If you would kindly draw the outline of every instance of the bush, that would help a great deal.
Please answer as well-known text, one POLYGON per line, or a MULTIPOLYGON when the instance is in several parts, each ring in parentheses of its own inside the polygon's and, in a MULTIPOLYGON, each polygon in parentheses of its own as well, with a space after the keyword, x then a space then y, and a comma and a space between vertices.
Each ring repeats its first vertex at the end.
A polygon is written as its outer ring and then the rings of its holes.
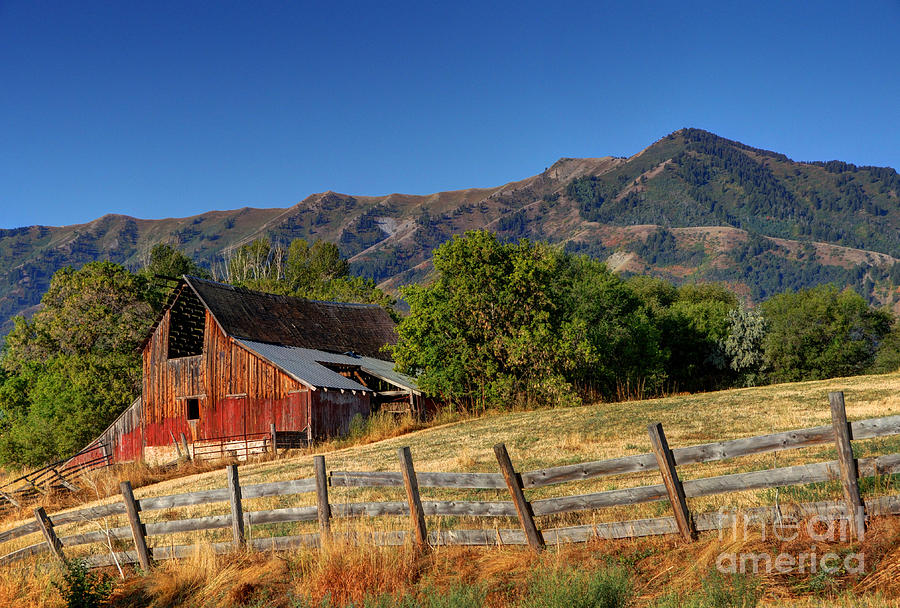
POLYGON ((68 608, 98 608, 108 605, 107 601, 113 589, 113 583, 108 577, 91 572, 84 561, 79 559, 66 560, 62 582, 55 582, 54 585, 59 591, 68 608))

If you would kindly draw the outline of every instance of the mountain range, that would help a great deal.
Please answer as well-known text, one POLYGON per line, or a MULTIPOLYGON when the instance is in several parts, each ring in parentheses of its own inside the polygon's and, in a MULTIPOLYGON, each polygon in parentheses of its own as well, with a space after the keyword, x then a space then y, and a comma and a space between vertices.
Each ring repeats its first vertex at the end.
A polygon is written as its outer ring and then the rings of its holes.
POLYGON ((103 258, 139 269, 155 243, 170 242, 222 277, 228 255, 236 247, 261 236, 285 243, 297 237, 337 243, 356 274, 371 277, 391 292, 404 284, 428 279, 432 249, 467 229, 489 229, 506 239, 531 238, 557 243, 571 251, 604 259, 616 273, 648 273, 678 282, 703 280, 724 281, 749 301, 758 301, 781 291, 830 282, 855 288, 873 303, 900 311, 900 177, 893 168, 859 166, 840 161, 796 162, 782 154, 752 147, 699 129, 681 129, 629 157, 562 158, 537 175, 499 186, 417 195, 358 196, 331 192, 312 194, 290 208, 250 208, 208 212, 192 217, 149 220, 111 214, 84 224, 59 227, 37 226, 0 230, 0 324, 5 335, 14 315, 33 312, 56 269, 103 258))

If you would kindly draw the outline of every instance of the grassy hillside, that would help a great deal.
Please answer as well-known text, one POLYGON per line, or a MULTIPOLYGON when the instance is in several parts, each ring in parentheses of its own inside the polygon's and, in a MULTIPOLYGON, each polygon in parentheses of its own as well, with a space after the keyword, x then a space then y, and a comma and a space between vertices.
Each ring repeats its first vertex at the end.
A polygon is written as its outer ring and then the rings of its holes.
POLYGON ((749 297, 760 299, 780 291, 828 282, 853 286, 873 301, 895 306, 900 299, 900 177, 892 168, 858 167, 844 162, 804 163, 694 129, 684 129, 661 139, 633 157, 563 158, 538 175, 493 188, 476 188, 418 196, 398 194, 377 197, 355 196, 331 192, 312 194, 291 208, 214 211, 188 218, 145 220, 111 214, 86 224, 61 227, 36 226, 0 231, 0 327, 12 316, 36 306, 55 269, 103 258, 137 268, 156 242, 172 242, 221 275, 229 249, 262 235, 284 242, 296 237, 334 241, 351 260, 354 272, 376 279, 389 289, 427 277, 432 248, 469 228, 487 228, 513 240, 527 236, 566 244, 570 249, 606 259, 622 272, 648 272, 676 280, 727 280, 749 297))
MULTIPOLYGON (((330 470, 397 470, 396 448, 410 445, 417 471, 497 471, 492 445, 504 441, 518 470, 648 452, 646 425, 660 420, 673 447, 830 423, 827 392, 844 390, 850 420, 900 414, 899 373, 744 389, 626 403, 601 403, 574 408, 502 413, 451 423, 372 443, 343 447, 339 444, 320 446, 330 470)), ((595 568, 612 563, 627 566, 637 588, 638 606, 653 605, 666 591, 698 589, 729 541, 708 534, 689 546, 673 538, 594 542, 586 546, 554 550, 537 559, 522 550, 439 549, 423 563, 401 550, 388 552, 343 548, 340 553, 301 552, 294 557, 241 556, 228 558, 198 557, 200 561, 169 565, 148 580, 130 582, 132 593, 157 594, 164 585, 176 585, 185 598, 226 597, 240 581, 254 585, 251 596, 265 588, 278 595, 272 605, 286 605, 284 584, 306 592, 358 598, 368 584, 378 591, 400 591, 435 576, 442 585, 462 581, 487 583, 498 594, 509 581, 526 582, 535 568, 554 568, 561 564, 595 568), (487 570, 449 567, 456 560, 483 565, 487 570), (223 582, 214 571, 230 571, 230 584, 223 582), (501 564, 509 569, 509 577, 499 576, 501 564), (339 575, 343 568, 360 576, 339 575), (273 567, 281 578, 268 576, 273 567)), ((780 605, 786 598, 802 596, 804 605, 814 605, 815 594, 844 593, 854 589, 895 593, 900 591, 876 568, 870 578, 836 577, 827 581, 827 589, 816 591, 806 579, 764 577, 761 583, 771 605, 780 605)), ((835 499, 842 495, 838 482, 796 487, 752 492, 688 500, 693 512, 712 511, 723 505, 745 507, 772 503, 777 499, 786 513, 793 502, 835 499)), ((685 479, 834 459, 833 449, 816 447, 678 468, 685 479)), ((311 453, 240 465, 242 484, 312 476, 311 453)), ((629 475, 527 491, 530 499, 658 483, 658 473, 629 475)), ((667 502, 542 519, 541 527, 667 515, 667 502)), ((224 471, 217 470, 146 485, 135 490, 138 498, 225 486, 224 471)), ((896 547, 900 539, 900 524, 879 522, 864 547, 879 564, 900 569, 896 547)), ((332 503, 366 500, 403 500, 403 489, 363 490, 331 488, 332 503)), ((145 513, 147 522, 228 513, 224 504, 145 513)), ((504 492, 425 489, 424 499, 505 500, 504 492)), ((384 518, 377 520, 335 520, 335 530, 406 528, 406 518, 384 518)), ((314 504, 313 495, 248 500, 246 511, 314 504)), ((428 527, 517 527, 517 522, 428 518, 428 527)), ((900 442, 895 438, 855 442, 857 457, 900 451, 900 442)), ((311 523, 253 526, 252 537, 313 531, 311 523)), ((865 496, 899 493, 898 479, 888 477, 861 484, 865 496)), ((165 537, 173 544, 226 539, 228 531, 165 537)), ((98 480, 97 492, 116 494, 116 479, 98 480)), ((851 595, 845 606, 866 600, 872 606, 890 605, 868 594, 862 601, 851 595)), ((7 570, 6 577, 30 577, 25 566, 7 570)), ((75 524, 59 528, 61 536, 88 528, 75 524)), ((35 536, 21 540, 23 545, 38 542, 35 536)), ((746 542, 760 551, 760 539, 746 542)), ((124 524, 111 518, 109 526, 124 524)), ((495 605, 517 605, 498 600, 495 605)), ((154 605, 180 605, 161 601, 154 605)))

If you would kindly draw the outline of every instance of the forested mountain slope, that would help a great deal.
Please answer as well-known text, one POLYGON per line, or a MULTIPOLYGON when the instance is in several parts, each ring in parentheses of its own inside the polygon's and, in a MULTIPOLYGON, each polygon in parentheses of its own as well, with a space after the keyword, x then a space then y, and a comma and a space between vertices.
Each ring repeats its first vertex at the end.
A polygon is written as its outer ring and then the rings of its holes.
POLYGON ((188 218, 148 220, 110 214, 86 224, 61 227, 34 226, 0 231, 0 324, 8 331, 8 319, 35 306, 57 268, 103 258, 138 268, 155 242, 172 242, 222 277, 229 249, 262 235, 281 242, 297 237, 334 241, 351 261, 353 270, 392 288, 427 277, 431 249, 465 229, 488 228, 509 239, 525 237, 563 243, 571 250, 610 260, 610 266, 622 272, 647 272, 675 280, 725 280, 748 297, 759 300, 780 291, 828 282, 853 286, 871 300, 897 307, 900 273, 900 177, 893 168, 859 167, 841 161, 798 163, 779 153, 753 148, 698 129, 684 129, 668 135, 632 157, 561 159, 538 175, 493 188, 476 188, 426 195, 354 196, 329 192, 311 195, 290 208, 214 211, 188 218))

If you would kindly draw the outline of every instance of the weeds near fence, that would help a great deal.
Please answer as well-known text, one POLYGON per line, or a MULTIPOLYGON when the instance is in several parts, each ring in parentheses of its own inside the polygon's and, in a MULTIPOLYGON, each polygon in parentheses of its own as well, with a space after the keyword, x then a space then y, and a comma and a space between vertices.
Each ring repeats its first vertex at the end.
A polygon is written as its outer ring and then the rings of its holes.
POLYGON ((55 581, 54 586, 60 593, 67 608, 100 608, 105 605, 113 589, 113 582, 104 574, 90 571, 84 561, 75 559, 67 561, 64 568, 61 581, 55 581))

